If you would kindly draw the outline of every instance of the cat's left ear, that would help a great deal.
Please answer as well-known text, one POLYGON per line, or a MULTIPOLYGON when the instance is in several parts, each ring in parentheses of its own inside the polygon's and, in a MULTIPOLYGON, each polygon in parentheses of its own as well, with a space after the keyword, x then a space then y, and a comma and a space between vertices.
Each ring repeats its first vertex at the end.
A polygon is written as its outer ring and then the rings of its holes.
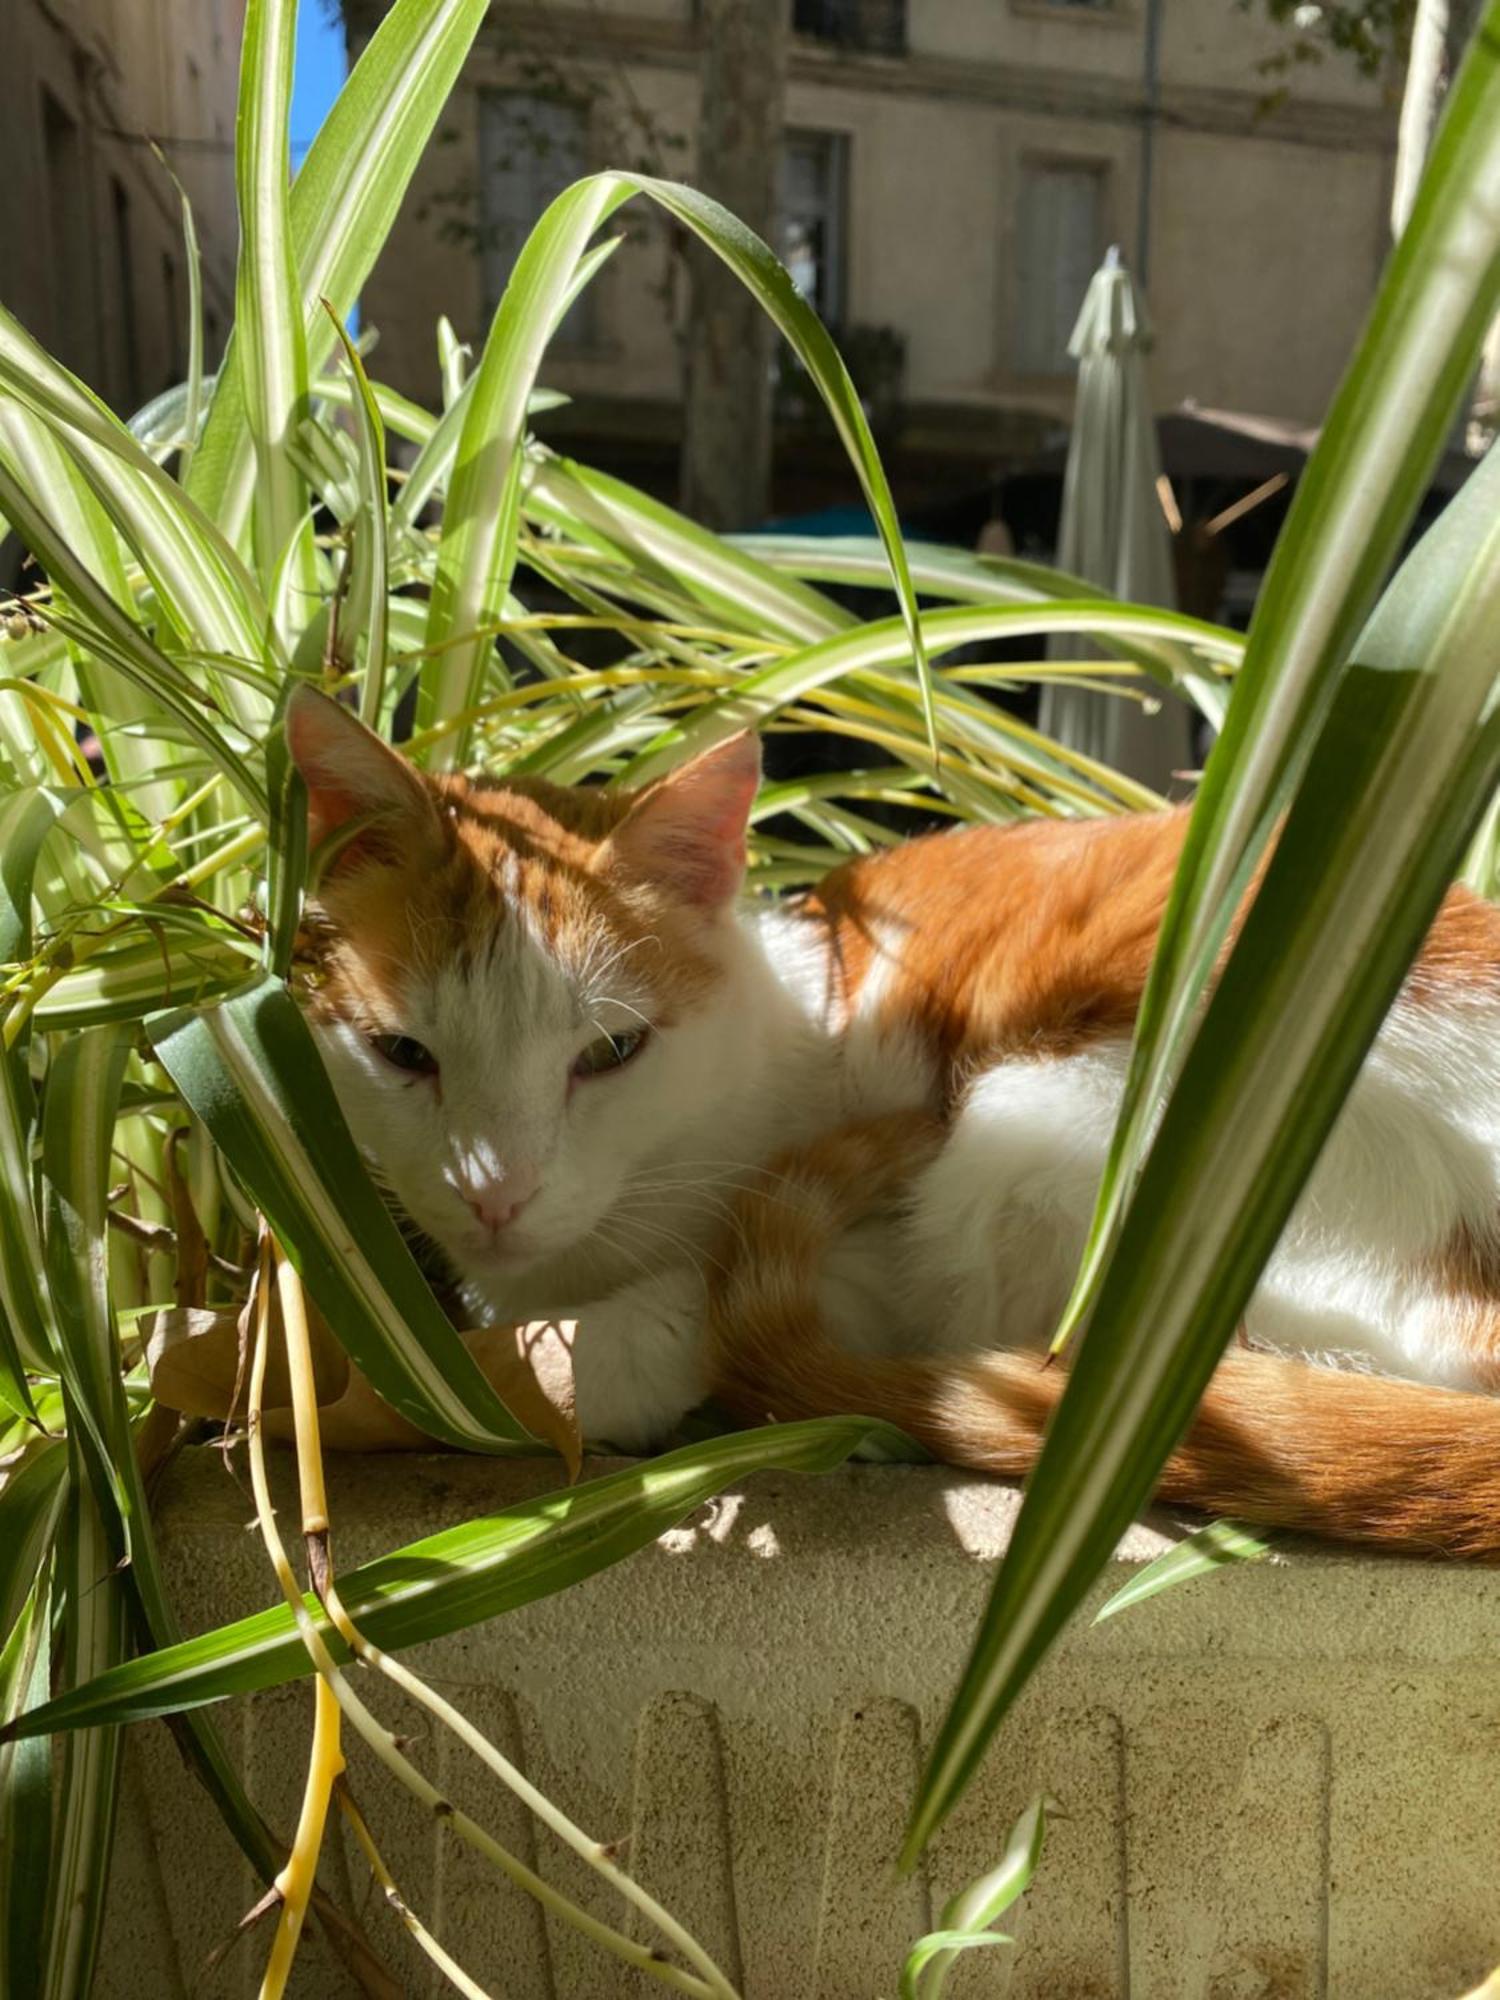
POLYGON ((439 841, 442 828, 432 794, 414 768, 344 707, 309 685, 295 688, 287 703, 285 723, 288 752, 307 786, 309 840, 313 849, 356 819, 364 823, 338 854, 336 865, 341 868, 363 861, 399 862, 415 857, 429 841, 439 841))
POLYGON ((746 864, 746 829, 761 777, 760 745, 753 732, 735 734, 687 762, 645 791, 610 837, 607 854, 633 872, 664 885, 690 903, 715 909, 731 901, 741 886, 746 864))

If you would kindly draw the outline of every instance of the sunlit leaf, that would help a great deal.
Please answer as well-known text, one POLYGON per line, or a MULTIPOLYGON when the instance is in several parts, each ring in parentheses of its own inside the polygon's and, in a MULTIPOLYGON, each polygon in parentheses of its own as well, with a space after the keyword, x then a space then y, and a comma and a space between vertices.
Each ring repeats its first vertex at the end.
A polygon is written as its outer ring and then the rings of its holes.
MULTIPOLYGON (((911 1860, 964 1788, 1005 1712, 1098 1573, 1187 1425, 1500 778, 1500 454, 1491 454, 1406 561, 1340 671, 1335 653, 1319 656, 1332 683, 1304 772, 1261 886, 1161 1113, 1116 1233, 1106 1238, 1097 1297, 966 1670, 925 1772, 905 1851, 911 1860)), ((1388 369, 1392 325, 1420 346, 1429 336, 1388 293, 1419 287, 1424 265, 1462 224, 1481 226, 1450 187, 1448 213, 1435 195, 1419 208, 1425 252, 1396 260, 1344 394, 1355 404, 1388 369)), ((1454 147, 1480 145, 1500 179, 1500 0, 1490 9, 1494 31, 1456 96, 1436 177, 1461 173, 1454 147), (1489 126, 1472 124, 1488 104, 1489 126)), ((1230 814, 1264 787, 1261 740, 1235 731, 1241 701, 1257 706, 1247 658, 1215 760, 1230 814)), ((1314 536, 1297 561, 1323 564, 1323 595, 1350 590, 1367 551, 1343 552, 1314 536)), ((1491 311, 1500 298, 1500 208, 1488 267, 1465 264, 1471 286, 1488 274, 1491 311)), ((1293 646, 1279 668, 1294 690, 1310 656, 1293 646)), ((1159 962, 1184 970, 1180 934, 1166 929, 1159 962)), ((1323 445, 1339 465, 1347 448, 1331 425, 1323 445)), ((1441 343, 1430 364, 1446 384, 1451 363, 1441 343)), ((1483 176, 1473 172, 1467 200, 1479 200, 1483 176)), ((1280 621, 1279 597, 1256 617, 1280 621)))
POLYGON ((303 1019, 279 980, 267 979, 205 1012, 174 1012, 147 1023, 158 1056, 275 1230, 329 1324, 377 1391, 421 1430, 448 1443, 480 1450, 507 1450, 526 1437, 489 1386, 430 1292, 386 1206, 368 1179, 303 1019))
POLYGON ((1148 1564, 1110 1596, 1094 1617, 1095 1625, 1163 1592, 1234 1563, 1262 1560, 1271 1553, 1275 1539, 1229 1520, 1214 1520, 1188 1536, 1148 1564))
MULTIPOLYGON (((441 1532, 341 1576, 340 1594, 351 1617, 371 1641, 391 1651, 467 1627, 568 1587, 639 1550, 727 1487, 761 1469, 814 1473, 830 1471, 859 1449, 884 1441, 894 1456, 910 1456, 910 1441, 884 1426, 853 1418, 784 1424, 707 1440, 441 1532)), ((17 1734, 144 1718, 299 1678, 312 1670, 289 1610, 283 1605, 128 1665, 22 1719, 17 1734)), ((342 1650, 334 1633, 324 1628, 331 1650, 342 1650)))

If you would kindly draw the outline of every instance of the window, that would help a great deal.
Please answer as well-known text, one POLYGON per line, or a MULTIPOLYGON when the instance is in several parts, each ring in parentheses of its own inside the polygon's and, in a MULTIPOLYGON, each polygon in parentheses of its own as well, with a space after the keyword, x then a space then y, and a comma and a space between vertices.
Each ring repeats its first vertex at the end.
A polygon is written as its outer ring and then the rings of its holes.
POLYGON ((848 140, 843 134, 795 130, 787 132, 782 149, 779 226, 781 255, 799 291, 826 322, 837 325, 846 318, 845 257, 848 140))
MULTIPOLYGON (((547 205, 570 184, 588 172, 587 111, 582 105, 529 93, 485 91, 480 95, 480 253, 486 316, 497 306, 521 247, 547 205)), ((595 332, 595 293, 591 285, 566 315, 559 330, 563 338, 586 342, 595 332)))
POLYGON ((46 89, 41 90, 41 103, 46 182, 45 194, 49 239, 46 261, 50 294, 52 347, 59 358, 79 373, 92 374, 92 356, 88 349, 90 315, 80 265, 80 246, 87 241, 83 168, 78 124, 46 89))
POLYGON ((792 21, 794 33, 856 52, 898 56, 906 52, 906 0, 793 0, 792 21))
POLYGON ((1015 365, 1021 373, 1058 375, 1072 368, 1067 346, 1090 280, 1103 252, 1104 169, 1089 164, 1027 163, 1021 172, 1016 268, 1015 365))
POLYGON ((141 387, 131 215, 129 196, 121 180, 112 176, 110 185, 114 235, 115 267, 115 288, 120 337, 116 371, 119 405, 126 412, 134 411, 141 401, 141 387))

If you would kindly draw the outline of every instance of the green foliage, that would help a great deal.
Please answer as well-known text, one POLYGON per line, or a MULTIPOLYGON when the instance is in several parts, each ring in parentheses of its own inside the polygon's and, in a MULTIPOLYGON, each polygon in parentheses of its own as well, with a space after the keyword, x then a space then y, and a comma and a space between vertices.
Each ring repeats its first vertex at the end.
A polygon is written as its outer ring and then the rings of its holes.
POLYGON ((1118 1589, 1095 1614, 1094 1624, 1102 1623, 1135 1605, 1231 1563, 1261 1560, 1270 1554, 1274 1539, 1227 1520, 1213 1520, 1163 1553, 1118 1589))
MULTIPOLYGON (((372 1642, 391 1652, 453 1632, 569 1587, 633 1552, 677 1524, 717 1493, 760 1468, 809 1473, 829 1471, 858 1451, 883 1444, 897 1457, 910 1447, 900 1434, 864 1419, 831 1419, 713 1438, 430 1536, 348 1573, 339 1586, 349 1613, 372 1642)), ((55 1729, 113 1725, 175 1712, 307 1676, 313 1670, 289 1609, 280 1606, 114 1669, 25 1717, 15 1732, 23 1739, 55 1729)), ((311 1593, 306 1606, 321 1622, 335 1656, 345 1655, 311 1593)))
MULTIPOLYGON (((630 173, 581 181, 541 217, 468 379, 450 331, 439 333, 435 417, 367 375, 342 330, 480 24, 485 0, 395 0, 291 186, 285 176, 290 0, 250 0, 237 157, 244 234, 235 332, 222 368, 124 424, 0 311, 0 511, 40 564, 0 643, 0 1596, 0 1701, 33 1717, 0 1766, 16 1837, 0 1842, 0 1912, 35 1905, 47 1921, 6 1934, 13 1991, 80 1992, 97 1947, 122 1717, 192 1707, 186 1739, 234 1837, 267 1880, 283 1858, 244 1800, 200 1703, 308 1669, 289 1612, 277 1610, 180 1645, 155 1558, 143 1462, 160 1432, 142 1365, 142 1329, 162 1302, 240 1308, 263 1215, 356 1362, 397 1407, 448 1443, 499 1452, 527 1442, 451 1330, 360 1164, 290 996, 307 844, 276 721, 297 679, 345 691, 385 735, 416 698, 415 761, 633 784, 745 721, 855 746, 855 760, 769 786, 755 815, 752 885, 795 888, 892 833, 891 818, 1077 816, 1157 803, 1143 788, 1028 729, 983 692, 1084 670, 1041 659, 1050 633, 1085 634, 1119 656, 1086 669, 1132 699, 1173 687, 1217 723, 1245 652, 1166 930, 1099 1225, 1070 1324, 1093 1323, 918 1812, 914 1845, 934 1827, 1180 1431, 1495 779, 1496 475, 1487 467, 1370 617, 1495 305, 1500 204, 1500 0, 1452 101, 1423 197, 1302 489, 1249 641, 1199 621, 1113 602, 1072 577, 946 550, 903 550, 879 457, 843 362, 766 247, 697 191, 630 173), (655 202, 737 271, 786 336, 845 446, 879 532, 869 543, 721 540, 617 480, 555 455, 533 433, 549 338, 613 248, 595 234, 633 199, 655 202), (1290 813, 1260 906, 1207 1011, 1200 1003, 1229 909, 1279 813, 1290 813), (896 615, 860 623, 822 586, 887 580, 896 615), (954 648, 1034 639, 1034 661, 952 664, 954 648), (404 481, 387 462, 392 437, 416 448, 404 481)), ((837 1419, 710 1441, 385 1557, 345 1580, 345 1597, 387 1648, 477 1621, 622 1558, 705 1497, 763 1465, 826 1470, 867 1437, 861 1422, 837 1419)), ((1041 1809, 1004 1873, 957 1903, 908 1976, 928 1996, 1030 1876, 1041 1809)))
POLYGON ((968 1667, 925 1774, 907 1843, 914 1856, 958 1796, 997 1726, 1145 1498, 1205 1388, 1400 982, 1492 798, 1500 772, 1500 716, 1493 701, 1500 656, 1500 457, 1488 459, 1375 602, 1456 416, 1500 293, 1500 3, 1494 0, 1450 96, 1408 227, 1388 265, 1365 331, 1301 483, 1257 605, 1228 717, 1204 777, 1140 1013, 1129 1079, 1089 1245, 1059 1340, 1088 1329, 1035 1473, 968 1667), (1214 985, 1221 942, 1283 815, 1263 884, 1214 985))
MULTIPOLYGON (((1135 663, 1121 673, 1190 686, 1212 707, 1240 650, 1234 634, 1112 604, 1065 578, 929 555, 920 614, 880 462, 843 362, 766 247, 694 190, 639 176, 603 175, 566 192, 538 224, 468 380, 450 333, 439 334, 444 414, 435 418, 367 375, 343 327, 485 11, 482 0, 396 0, 293 182, 286 172, 292 6, 254 0, 247 15, 236 160, 243 234, 234 335, 216 379, 192 378, 126 426, 0 310, 0 511, 37 560, 42 580, 10 609, 0 661, 0 1394, 11 1457, 3 1491, 5 1708, 76 1720, 82 1683, 113 1689, 134 1634, 146 1634, 185 1705, 139 1459, 155 1435, 141 1349, 153 1306, 172 1301, 233 1311, 246 1295, 256 1215, 263 1213, 364 1375, 415 1423, 457 1447, 534 1450, 445 1319, 359 1160, 289 992, 306 862, 305 832, 277 721, 297 678, 351 690, 366 721, 387 734, 406 695, 418 695, 413 757, 435 770, 464 763, 610 783, 636 781, 742 718, 867 745, 868 762, 769 790, 759 817, 800 826, 798 838, 757 829, 753 875, 767 888, 804 882, 891 831, 865 805, 996 818, 1115 811, 1151 796, 1022 726, 983 698, 985 680, 1042 678, 1060 667, 943 668, 951 647, 1067 629, 1117 635, 1135 663), (554 327, 615 246, 598 228, 635 196, 657 203, 738 271, 782 329, 843 438, 884 542, 844 553, 894 582, 898 616, 863 626, 799 571, 798 551, 726 544, 627 486, 548 453, 529 426, 554 398, 536 382, 554 327), (403 482, 387 460, 393 436, 417 449, 403 482)), ((690 1447, 677 1461, 567 1495, 535 1549, 508 1516, 480 1523, 446 1556, 442 1587, 363 1606, 387 1645, 484 1616, 622 1557, 720 1486, 761 1464, 820 1468, 842 1460, 865 1428, 834 1421, 690 1447)), ((118 1761, 114 1720, 3 1751, 14 1798, 57 1787, 0 1862, 0 1903, 41 1898, 57 1915, 19 1940, 27 1991, 81 1992, 96 1949, 118 1761)), ((186 1739, 239 1845, 268 1879, 280 1860, 200 1711, 186 1739)), ((298 1643, 267 1654, 231 1631, 209 1648, 224 1687, 253 1659, 306 1669, 298 1643)))
POLYGON ((962 1955, 973 1950, 1009 1945, 1013 1940, 992 1926, 1028 1890, 1042 1855, 1049 1809, 1054 1811, 1056 1803, 1039 1797, 1022 1813, 1011 1833, 1000 1863, 950 1901, 943 1911, 940 1928, 917 1941, 904 1965, 898 2000, 941 2000, 949 1971, 962 1955))
POLYGON ((1279 75, 1296 66, 1320 63, 1331 54, 1352 63, 1361 74, 1372 79, 1389 73, 1402 63, 1409 48, 1417 0, 1325 0, 1310 10, 1299 0, 1236 0, 1242 11, 1261 10, 1286 34, 1284 43, 1263 65, 1268 74, 1279 75))

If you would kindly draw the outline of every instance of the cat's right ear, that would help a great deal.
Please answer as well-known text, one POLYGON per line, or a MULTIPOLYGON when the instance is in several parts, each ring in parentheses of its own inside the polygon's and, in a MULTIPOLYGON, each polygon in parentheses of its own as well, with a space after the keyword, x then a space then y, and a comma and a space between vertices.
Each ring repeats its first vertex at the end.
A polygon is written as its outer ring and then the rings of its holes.
POLYGON ((300 685, 289 696, 285 717, 287 749, 307 788, 309 846, 314 850, 346 828, 350 834, 332 862, 339 869, 363 860, 393 863, 407 860, 441 839, 441 824, 432 794, 413 767, 345 708, 309 685, 300 685))

